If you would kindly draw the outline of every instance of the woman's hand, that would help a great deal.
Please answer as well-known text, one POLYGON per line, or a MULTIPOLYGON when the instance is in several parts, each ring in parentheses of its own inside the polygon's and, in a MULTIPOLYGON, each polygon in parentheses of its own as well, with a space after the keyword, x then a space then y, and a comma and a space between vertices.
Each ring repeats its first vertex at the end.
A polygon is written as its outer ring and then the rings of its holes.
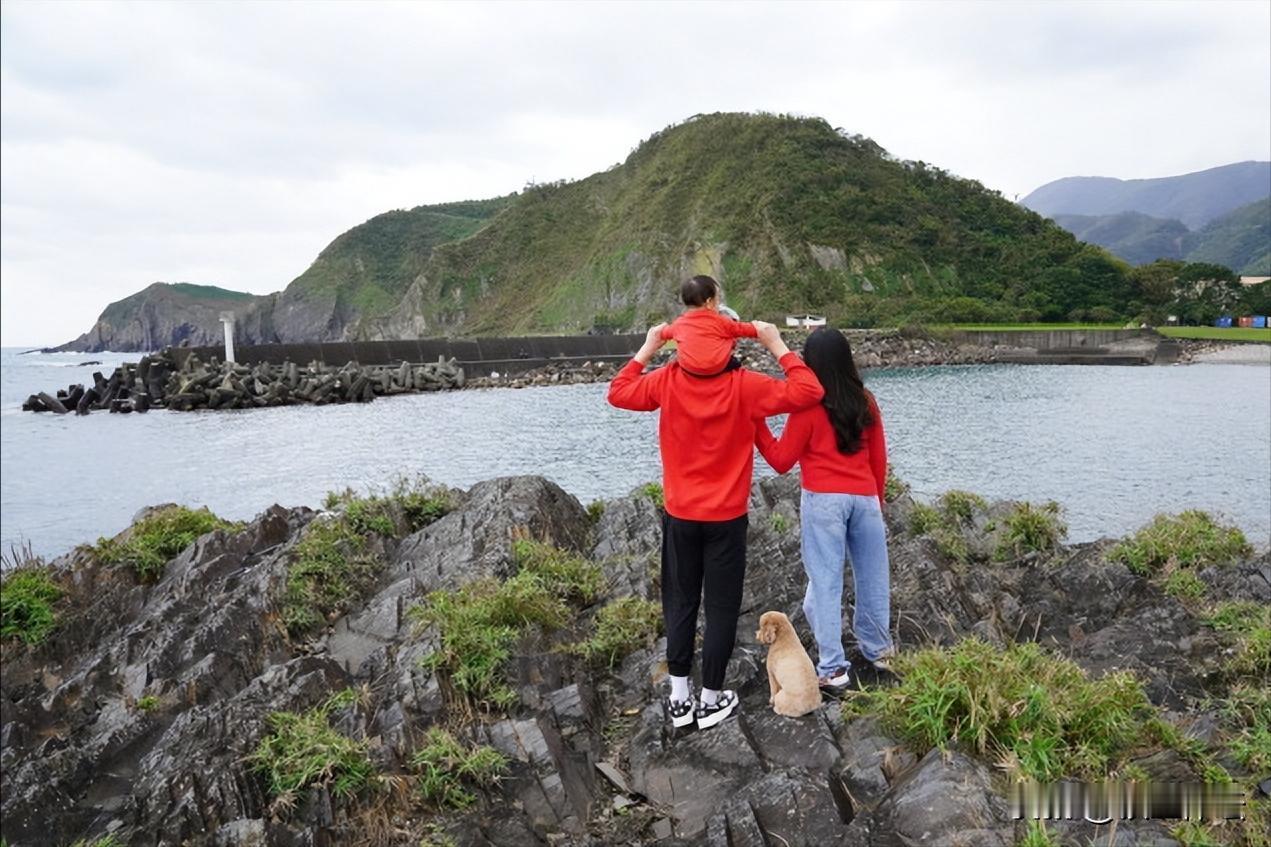
POLYGON ((775 358, 779 359, 787 353, 789 349, 782 338, 778 329, 774 324, 763 321, 754 321, 758 340, 775 358))
POLYGON ((665 345, 665 340, 660 336, 667 324, 663 322, 650 328, 647 332, 645 342, 633 358, 643 365, 647 365, 660 348, 665 345))

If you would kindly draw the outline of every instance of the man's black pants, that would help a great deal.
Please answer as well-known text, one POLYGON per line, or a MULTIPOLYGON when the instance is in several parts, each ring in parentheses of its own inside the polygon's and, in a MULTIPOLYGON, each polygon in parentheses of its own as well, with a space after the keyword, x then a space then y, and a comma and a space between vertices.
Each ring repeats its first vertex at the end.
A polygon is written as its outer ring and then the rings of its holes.
POLYGON ((664 514, 661 574, 662 605, 667 638, 667 660, 669 673, 674 676, 689 676, 691 672, 698 611, 705 591, 705 630, 702 657, 702 684, 704 688, 722 690, 727 666, 733 648, 745 574, 748 515, 733 520, 712 522, 684 520, 664 514))

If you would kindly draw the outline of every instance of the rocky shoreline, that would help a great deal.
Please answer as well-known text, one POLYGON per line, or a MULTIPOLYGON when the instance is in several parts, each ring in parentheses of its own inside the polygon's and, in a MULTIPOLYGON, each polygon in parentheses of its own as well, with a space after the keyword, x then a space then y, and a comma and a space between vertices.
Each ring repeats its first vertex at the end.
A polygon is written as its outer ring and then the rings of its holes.
MULTIPOLYGON (((623 610, 651 608, 658 597, 659 490, 654 486, 586 507, 547 479, 520 477, 489 480, 462 491, 430 487, 381 496, 332 495, 325 510, 273 506, 245 525, 220 522, 208 514, 147 509, 121 536, 21 570, 45 574, 56 589, 55 624, 36 644, 5 638, 0 698, 1 832, 9 847, 70 843, 126 845, 448 845, 816 845, 1013 845, 1031 829, 1008 815, 1009 766, 969 744, 922 745, 881 716, 833 702, 800 720, 777 717, 769 708, 762 649, 752 639, 760 613, 775 608, 802 622, 797 479, 768 479, 752 488, 747 575, 738 643, 727 677, 744 699, 739 717, 709 731, 668 734, 659 703, 664 645, 649 620, 617 641, 623 610), (322 749, 345 752, 284 789, 271 752, 303 731, 321 732, 322 749), (182 514, 199 527, 171 553, 143 555, 154 527, 170 540, 182 514), (493 615, 495 647, 463 638, 483 631, 480 614, 493 615), (493 666, 463 665, 468 654, 488 657, 493 666), (509 619, 500 603, 530 603, 509 619)), ((1050 535, 1016 532, 1052 510, 950 495, 933 507, 913 502, 898 484, 888 502, 895 636, 903 652, 978 639, 990 652, 1027 642, 1072 659, 1091 680, 1130 671, 1174 741, 1127 749, 1117 772, 1160 781, 1229 773, 1263 815, 1271 784, 1243 765, 1223 703, 1239 685, 1271 686, 1266 665, 1233 676, 1229 635, 1208 621, 1209 603, 1271 604, 1271 553, 1242 553, 1230 562, 1191 569, 1187 593, 1114 559, 1111 541, 1063 546, 1056 518, 1050 535)), ((1175 821, 1133 821, 1102 827, 1075 821, 1048 824, 1055 844, 1179 845, 1175 821)), ((1213 833, 1255 847, 1254 830, 1231 823, 1213 833)))

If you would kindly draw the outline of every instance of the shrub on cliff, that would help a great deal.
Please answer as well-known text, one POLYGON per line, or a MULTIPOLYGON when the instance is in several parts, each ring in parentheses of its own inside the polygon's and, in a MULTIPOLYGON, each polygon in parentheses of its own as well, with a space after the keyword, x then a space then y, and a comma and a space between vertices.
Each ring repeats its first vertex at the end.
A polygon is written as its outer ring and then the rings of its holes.
POLYGON ((466 786, 471 785, 486 787, 494 786, 507 768, 507 760, 500 752, 488 746, 480 745, 468 746, 461 743, 449 731, 435 726, 427 732, 423 743, 411 758, 410 765, 418 774, 418 788, 423 800, 435 807, 462 810, 472 805, 476 798, 466 786))
POLYGON ((62 595, 62 589, 52 580, 48 568, 39 566, 27 566, 5 572, 0 579, 0 639, 17 638, 30 645, 41 643, 52 632, 56 625, 54 605, 62 595))
POLYGON ((282 809, 293 803, 301 791, 314 786, 327 788, 337 797, 349 799, 368 786, 375 775, 375 769, 369 757, 367 743, 344 736, 330 726, 329 715, 356 703, 358 693, 352 688, 337 692, 320 705, 302 713, 276 712, 269 716, 270 732, 247 758, 249 765, 264 776, 270 795, 282 809))
POLYGON ((1108 554, 1109 561, 1122 563, 1135 573, 1148 575, 1175 567, 1200 569, 1212 565, 1226 564, 1251 553, 1252 549, 1239 528, 1219 524, 1205 511, 1189 510, 1176 515, 1159 515, 1132 536, 1118 543, 1108 554))
POLYGON ((132 525, 122 538, 100 539, 90 550, 98 562, 106 565, 131 567, 141 581, 151 582, 159 579, 166 564, 202 535, 217 530, 231 530, 239 528, 242 524, 221 519, 205 507, 196 510, 181 506, 170 506, 153 511, 132 525))
POLYGON ((999 757, 1025 775, 1044 781, 1066 776, 1102 778, 1142 741, 1145 722, 1154 713, 1142 688, 1131 674, 1119 671, 1093 680, 1071 660, 1046 654, 1036 643, 1015 644, 1001 650, 973 637, 951 647, 931 648, 898 656, 895 665, 901 681, 897 687, 865 691, 844 703, 848 713, 874 712, 921 753, 931 748, 963 743, 981 753, 999 757))

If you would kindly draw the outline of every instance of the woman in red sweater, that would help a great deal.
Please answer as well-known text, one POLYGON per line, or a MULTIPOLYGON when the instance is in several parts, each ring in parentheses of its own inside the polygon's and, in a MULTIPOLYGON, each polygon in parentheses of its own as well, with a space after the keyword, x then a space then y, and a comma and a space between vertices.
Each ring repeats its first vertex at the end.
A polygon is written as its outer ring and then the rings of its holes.
MULTIPOLYGON (((666 701, 667 715, 675 728, 695 723, 701 730, 715 725, 733 713, 739 701, 735 691, 724 689, 725 672, 734 644, 746 564, 747 511, 753 468, 755 430, 765 417, 790 412, 815 404, 823 394, 816 377, 796 354, 789 351, 773 324, 756 322, 758 339, 778 361, 787 376, 784 381, 731 365, 706 377, 686 369, 677 361, 647 373, 643 370, 664 342, 663 324, 650 328, 644 346, 611 382, 607 398, 614 407, 639 411, 660 410, 659 435, 665 504, 661 574, 662 604, 667 637, 667 661, 671 687, 666 701), (695 703, 689 684, 699 606, 704 600, 706 621, 702 652, 702 689, 695 703)), ((714 311, 720 308, 718 282, 703 275, 686 281, 680 293, 686 305, 703 304, 714 311)))
POLYGON ((889 563, 882 509, 887 469, 887 452, 881 414, 873 395, 864 388, 845 335, 826 326, 811 333, 804 348, 804 358, 826 391, 821 403, 790 415, 780 439, 775 439, 764 422, 757 429, 756 444, 765 460, 780 474, 799 463, 801 474, 801 547, 808 584, 802 608, 818 643, 817 669, 822 687, 835 691, 859 686, 864 667, 854 667, 845 654, 842 642, 842 602, 845 553, 850 555, 855 588, 854 632, 865 662, 885 672, 893 647, 890 631, 889 563))

